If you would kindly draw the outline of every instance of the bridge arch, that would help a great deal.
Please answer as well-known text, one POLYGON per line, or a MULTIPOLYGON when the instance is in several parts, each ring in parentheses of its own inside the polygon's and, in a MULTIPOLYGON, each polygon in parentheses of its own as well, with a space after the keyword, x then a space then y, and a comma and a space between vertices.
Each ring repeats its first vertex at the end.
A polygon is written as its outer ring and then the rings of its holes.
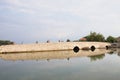
POLYGON ((93 51, 97 48, 93 45, 90 47, 91 51, 93 51))
POLYGON ((77 46, 76 45, 73 49, 73 51, 77 53, 78 51, 79 53, 80 48, 77 46))

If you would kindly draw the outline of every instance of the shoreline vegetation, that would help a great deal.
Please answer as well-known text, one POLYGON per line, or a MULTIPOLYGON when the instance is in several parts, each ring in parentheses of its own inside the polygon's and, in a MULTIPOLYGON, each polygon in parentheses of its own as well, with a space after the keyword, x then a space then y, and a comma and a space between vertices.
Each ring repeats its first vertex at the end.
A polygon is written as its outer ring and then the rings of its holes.
MULTIPOLYGON (((106 39, 103 34, 94 32, 89 32, 91 33, 86 36, 76 40, 71 41, 70 39, 67 39, 66 42, 108 42, 114 44, 112 43, 116 43, 114 45, 119 43, 120 45, 120 37, 116 37, 118 38, 112 36, 108 36, 106 39)), ((8 40, 0 40, 0 46, 3 45, 10 45, 15 44, 15 42, 8 40)), ((46 43, 50 43, 50 40, 47 40, 46 43)), ((58 42, 63 42, 65 41, 58 40, 58 42)), ((38 44, 40 42, 37 41, 34 43, 38 44)), ((20 43, 23 44, 23 43, 24 42, 20 43)))
POLYGON ((0 40, 0 46, 3 45, 11 45, 15 43, 9 40, 0 40))

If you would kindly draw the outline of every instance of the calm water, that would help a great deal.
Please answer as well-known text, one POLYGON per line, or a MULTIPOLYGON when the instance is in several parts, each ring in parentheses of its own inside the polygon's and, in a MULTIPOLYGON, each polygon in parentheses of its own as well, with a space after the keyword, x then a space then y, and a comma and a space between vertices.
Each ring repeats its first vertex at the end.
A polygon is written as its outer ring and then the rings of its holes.
POLYGON ((119 53, 120 55, 120 50, 118 49, 113 51, 109 50, 97 50, 93 52, 91 51, 82 51, 78 53, 74 53, 73 51, 65 51, 53 52, 35 53, 30 53, 12 54, 0 54, 0 80, 120 80, 120 58, 119 53))

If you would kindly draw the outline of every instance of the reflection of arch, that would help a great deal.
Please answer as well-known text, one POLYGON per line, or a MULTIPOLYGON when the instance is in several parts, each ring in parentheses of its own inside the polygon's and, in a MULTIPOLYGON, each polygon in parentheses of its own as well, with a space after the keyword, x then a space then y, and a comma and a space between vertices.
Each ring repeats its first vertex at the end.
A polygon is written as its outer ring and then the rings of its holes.
POLYGON ((106 46, 106 50, 108 50, 108 48, 110 47, 106 46))
POLYGON ((94 51, 96 49, 95 46, 91 46, 90 50, 91 48, 91 51, 94 51))
POLYGON ((78 46, 75 46, 73 49, 73 51, 77 53, 78 51, 79 53, 79 49, 80 50, 78 46))

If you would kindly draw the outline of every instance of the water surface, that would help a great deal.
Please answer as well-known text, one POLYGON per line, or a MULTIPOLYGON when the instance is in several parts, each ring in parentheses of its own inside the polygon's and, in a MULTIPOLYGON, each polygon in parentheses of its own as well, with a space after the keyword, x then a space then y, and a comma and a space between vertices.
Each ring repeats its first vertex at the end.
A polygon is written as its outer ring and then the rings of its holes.
POLYGON ((77 53, 75 53, 72 51, 61 51, 47 52, 31 53, 7 54, 0 54, 0 80, 120 80, 120 58, 119 53, 120 55, 120 50, 118 49, 114 51, 108 50, 95 50, 94 52, 90 51, 81 51, 77 53))

